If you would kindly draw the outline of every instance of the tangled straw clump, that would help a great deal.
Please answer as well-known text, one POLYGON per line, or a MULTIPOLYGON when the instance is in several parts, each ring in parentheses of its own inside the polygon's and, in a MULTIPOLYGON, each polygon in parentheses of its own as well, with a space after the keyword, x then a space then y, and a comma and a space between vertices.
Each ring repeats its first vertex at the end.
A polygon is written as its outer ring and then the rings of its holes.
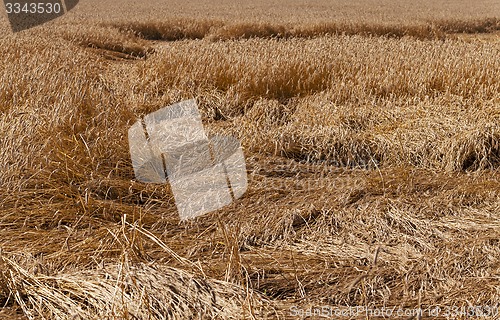
POLYGON ((446 155, 448 159, 446 159, 447 169, 456 170, 469 170, 492 169, 500 167, 500 126, 494 125, 466 133, 460 136, 455 136, 447 141, 447 145, 442 148, 445 150, 451 150, 446 155))
POLYGON ((227 319, 240 319, 246 316, 263 316, 271 311, 265 300, 256 296, 231 283, 197 277, 183 270, 169 267, 162 267, 145 264, 131 264, 112 265, 94 270, 77 270, 50 276, 28 271, 11 259, 2 256, 1 287, 6 288, 12 293, 11 299, 15 299, 29 318, 60 319, 180 319, 190 318, 212 319, 217 317, 227 319))

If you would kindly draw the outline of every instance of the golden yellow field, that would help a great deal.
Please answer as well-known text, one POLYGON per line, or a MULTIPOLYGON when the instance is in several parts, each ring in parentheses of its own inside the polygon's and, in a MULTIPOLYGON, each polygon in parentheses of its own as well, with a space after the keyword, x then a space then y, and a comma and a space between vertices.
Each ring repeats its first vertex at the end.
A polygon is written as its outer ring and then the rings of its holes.
POLYGON ((387 318, 500 319, 500 2, 495 0, 467 1, 346 0, 220 1, 106 1, 88 0, 55 21, 13 35, 4 14, 0 22, 0 271, 0 318, 41 319, 369 319, 387 318), (235 135, 244 147, 249 185, 245 195, 227 207, 187 222, 180 222, 170 185, 140 183, 135 179, 129 152, 127 129, 140 117, 178 101, 196 98, 209 134, 235 135))

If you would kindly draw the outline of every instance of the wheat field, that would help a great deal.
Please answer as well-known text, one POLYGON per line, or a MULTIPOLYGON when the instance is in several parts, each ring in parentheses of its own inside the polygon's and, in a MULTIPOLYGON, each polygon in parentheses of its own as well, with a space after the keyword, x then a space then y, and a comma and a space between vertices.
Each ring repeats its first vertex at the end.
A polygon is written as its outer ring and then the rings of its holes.
POLYGON ((466 1, 329 1, 325 0, 241 1, 106 1, 88 0, 58 20, 13 35, 4 16, 0 22, 0 319, 372 319, 385 318, 500 319, 500 3, 494 0, 466 1), (134 177, 126 131, 138 118, 178 101, 196 98, 208 136, 220 134, 236 136, 244 148, 248 177, 247 194, 221 210, 181 223, 169 185, 139 183, 134 177))

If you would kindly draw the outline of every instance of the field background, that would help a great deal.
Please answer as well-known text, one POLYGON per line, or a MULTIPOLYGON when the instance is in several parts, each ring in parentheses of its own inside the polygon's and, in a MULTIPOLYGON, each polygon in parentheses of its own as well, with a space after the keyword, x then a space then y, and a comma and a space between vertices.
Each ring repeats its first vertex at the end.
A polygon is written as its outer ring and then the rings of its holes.
MULTIPOLYGON (((13 35, 4 16, 0 21, 0 296, 0 318, 73 319, 299 318, 290 311, 325 306, 405 309, 440 307, 442 311, 482 311, 485 319, 494 318, 490 309, 500 307, 500 1, 287 1, 91 1, 85 1, 59 20, 13 35), (249 182, 248 192, 232 205, 189 222, 180 223, 169 185, 146 185, 135 181, 128 151, 127 129, 141 116, 178 101, 196 97, 209 134, 231 134, 240 139, 245 151, 249 182)), ((467 318, 463 313, 448 318, 467 318)), ((358 314, 360 319, 377 317, 358 314)))

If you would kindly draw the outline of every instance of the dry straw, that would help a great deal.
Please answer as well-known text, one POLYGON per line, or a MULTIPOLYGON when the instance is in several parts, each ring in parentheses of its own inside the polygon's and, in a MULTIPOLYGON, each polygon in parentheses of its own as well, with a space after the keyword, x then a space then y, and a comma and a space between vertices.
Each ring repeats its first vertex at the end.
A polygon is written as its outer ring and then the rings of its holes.
MULTIPOLYGON (((0 43, 0 307, 19 307, 27 318, 94 319, 276 318, 289 315, 291 306, 354 306, 410 308, 426 307, 495 308, 500 300, 500 216, 500 132, 500 74, 498 18, 492 18, 475 6, 469 17, 439 20, 435 14, 406 8, 383 24, 376 14, 365 20, 355 8, 350 21, 320 19, 316 15, 300 21, 229 16, 196 16, 175 20, 148 8, 148 22, 122 18, 114 6, 106 20, 69 18, 15 35, 3 35, 0 43), (141 184, 134 179, 127 142, 127 130, 138 118, 177 101, 197 98, 208 134, 236 135, 244 147, 249 181, 247 194, 231 205, 193 221, 180 223, 169 185, 141 184)), ((463 2, 448 4, 450 12, 463 11, 463 2)), ((296 8, 287 14, 302 18, 308 12, 296 8)), ((83 4, 81 14, 95 10, 83 4)), ((425 2, 435 9, 435 0, 425 2)))
POLYGON ((239 286, 226 282, 197 277, 180 269, 148 264, 130 264, 127 260, 118 265, 107 265, 100 269, 68 272, 50 276, 29 272, 13 260, 3 256, 1 261, 2 269, 2 281, 12 295, 9 299, 14 299, 22 308, 26 316, 31 319, 39 318, 46 319, 184 319, 188 318, 211 319, 215 318, 234 319, 270 315, 272 311, 268 303, 254 293, 246 292, 239 286))

